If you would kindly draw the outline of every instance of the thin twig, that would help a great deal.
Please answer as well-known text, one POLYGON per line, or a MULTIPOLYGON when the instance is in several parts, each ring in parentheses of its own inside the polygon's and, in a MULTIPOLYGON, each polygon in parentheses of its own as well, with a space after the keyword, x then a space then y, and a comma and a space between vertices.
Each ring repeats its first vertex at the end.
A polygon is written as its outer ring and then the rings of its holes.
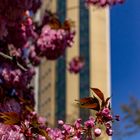
MULTIPOLYGON (((1 52, 0 51, 0 56, 4 57, 4 58, 9 60, 12 61, 13 61, 13 58, 12 57, 1 52)), ((19 62, 16 62, 17 65, 21 70, 26 71, 28 70, 22 66, 19 62)))

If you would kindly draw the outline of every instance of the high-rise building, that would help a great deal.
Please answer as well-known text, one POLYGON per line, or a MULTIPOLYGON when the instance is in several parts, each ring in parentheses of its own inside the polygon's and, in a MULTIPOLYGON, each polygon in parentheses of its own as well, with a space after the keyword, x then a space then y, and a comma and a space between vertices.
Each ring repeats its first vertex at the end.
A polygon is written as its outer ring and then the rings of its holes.
POLYGON ((68 18, 76 22, 75 23, 76 35, 74 44, 72 48, 67 49, 65 55, 55 62, 47 61, 43 60, 42 64, 40 66, 38 71, 39 75, 35 81, 39 82, 39 86, 36 86, 36 88, 39 92, 38 93, 38 101, 36 97, 36 99, 38 112, 43 116, 47 117, 50 124, 54 125, 56 120, 61 119, 65 120, 68 122, 72 121, 80 116, 85 119, 88 117, 90 112, 83 109, 79 109, 76 105, 75 99, 78 99, 84 97, 90 96, 90 87, 95 87, 100 89, 106 96, 110 96, 110 55, 109 32, 109 9, 107 8, 101 9, 96 7, 92 7, 87 9, 84 4, 84 0, 51 0, 49 4, 50 8, 57 12, 59 16, 62 21, 67 18, 68 18), (78 75, 69 73, 67 69, 67 65, 70 60, 76 56, 83 56, 85 59, 85 66, 82 71, 78 75))

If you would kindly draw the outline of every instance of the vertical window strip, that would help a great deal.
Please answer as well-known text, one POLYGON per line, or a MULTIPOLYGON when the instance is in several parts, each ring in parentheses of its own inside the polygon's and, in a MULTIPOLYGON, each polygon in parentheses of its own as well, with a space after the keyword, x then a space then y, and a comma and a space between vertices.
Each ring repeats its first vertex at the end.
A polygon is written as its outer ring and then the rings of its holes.
MULTIPOLYGON (((63 56, 57 61, 56 68, 56 74, 57 78, 56 83, 56 120, 63 119, 65 122, 66 114, 66 58, 65 54, 64 56, 63 56)), ((63 22, 65 20, 66 16, 66 0, 57 0, 57 13, 59 17, 59 19, 63 22)))
MULTIPOLYGON (((79 30, 80 34, 80 56, 83 56, 85 60, 85 66, 81 72, 80 75, 80 98, 86 97, 89 96, 90 77, 89 69, 90 67, 90 55, 89 50, 90 52, 89 37, 89 13, 88 8, 87 10, 84 4, 85 0, 80 0, 80 18, 79 16, 80 24, 80 32, 79 30)), ((80 115, 84 121, 85 120, 88 118, 89 114, 89 110, 85 109, 80 109, 80 115)))

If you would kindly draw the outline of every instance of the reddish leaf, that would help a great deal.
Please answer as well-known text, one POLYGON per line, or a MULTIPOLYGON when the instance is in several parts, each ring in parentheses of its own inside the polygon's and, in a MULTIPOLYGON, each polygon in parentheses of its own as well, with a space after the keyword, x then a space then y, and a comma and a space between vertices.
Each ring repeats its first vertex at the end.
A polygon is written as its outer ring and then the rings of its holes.
POLYGON ((73 21, 69 20, 65 20, 64 24, 63 24, 62 28, 69 31, 71 28, 72 27, 76 26, 75 25, 75 23, 73 21))
POLYGON ((0 113, 0 118, 2 118, 4 122, 4 124, 15 125, 13 124, 18 124, 20 121, 19 115, 17 113, 13 112, 3 112, 5 113, 0 113))
POLYGON ((43 136, 48 140, 52 140, 51 139, 48 135, 48 133, 44 130, 39 128, 39 134, 43 136))
POLYGON ((105 102, 104 95, 98 88, 91 88, 91 90, 103 101, 101 102, 105 102))
POLYGON ((108 97, 105 102, 106 102, 107 105, 108 103, 108 102, 111 98, 112 97, 108 97))
POLYGON ((109 97, 104 101, 106 102, 102 102, 102 107, 107 107, 109 101, 111 97, 109 97))
POLYGON ((95 109, 97 108, 97 103, 93 103, 95 104, 90 104, 80 105, 81 109, 82 108, 95 109))
POLYGON ((78 101, 80 101, 80 103, 86 103, 90 101, 92 101, 92 97, 84 97, 86 98, 82 98, 78 101))
POLYGON ((60 19, 54 18, 53 17, 49 23, 49 25, 50 25, 52 29, 60 29, 61 27, 61 22, 58 20, 60 19))
POLYGON ((87 97, 85 98, 81 98, 79 101, 80 107, 83 108, 92 109, 98 111, 100 110, 100 105, 99 101, 96 97, 92 98, 94 97, 87 97))
POLYGON ((109 102, 108 107, 111 111, 111 104, 109 102))

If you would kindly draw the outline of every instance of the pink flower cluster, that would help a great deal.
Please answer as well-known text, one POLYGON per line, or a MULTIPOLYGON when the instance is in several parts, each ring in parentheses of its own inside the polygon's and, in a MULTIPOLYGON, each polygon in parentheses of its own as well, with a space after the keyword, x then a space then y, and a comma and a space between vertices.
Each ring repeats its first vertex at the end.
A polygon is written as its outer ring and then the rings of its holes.
POLYGON ((52 140, 62 139, 62 140, 66 139, 77 140, 85 139, 86 140, 91 140, 95 137, 99 137, 100 136, 102 132, 101 127, 104 125, 106 129, 106 132, 108 136, 112 136, 113 132, 112 128, 111 127, 112 121, 113 121, 116 119, 111 116, 110 111, 108 108, 104 108, 104 109, 96 114, 96 118, 90 117, 89 118, 89 119, 82 124, 82 119, 80 119, 80 118, 75 121, 73 125, 71 124, 66 124, 61 120, 58 121, 59 126, 59 130, 58 128, 56 129, 47 128, 47 131, 52 140))
POLYGON ((82 124, 82 119, 80 119, 80 118, 75 121, 73 125, 71 124, 66 124, 61 120, 58 121, 59 128, 54 129, 48 128, 45 130, 47 131, 49 135, 52 140, 60 139, 64 140, 67 139, 76 140, 80 140, 84 139, 87 140, 91 140, 95 137, 99 137, 101 135, 102 131, 101 129, 102 125, 104 125, 106 129, 106 132, 108 136, 112 136, 113 132, 112 128, 111 127, 112 121, 116 119, 111 117, 110 116, 110 110, 106 108, 105 108, 100 112, 100 117, 99 119, 99 114, 95 117, 97 118, 89 117, 89 119, 82 124), (105 116, 106 118, 106 119, 104 118, 105 116), (97 124, 98 122, 98 126, 97 124))
POLYGON ((68 68, 71 73, 75 73, 76 74, 80 72, 84 66, 85 64, 84 59, 81 57, 74 57, 69 63, 69 68, 68 68))
POLYGON ((47 59, 52 60, 56 59, 62 55, 64 54, 66 47, 71 47, 73 43, 73 39, 75 34, 75 31, 70 31, 63 29, 59 28, 61 29, 54 29, 49 26, 50 25, 45 25, 42 30, 41 34, 37 41, 37 49, 39 50, 40 54, 46 57, 47 59))
POLYGON ((121 4, 125 1, 123 0, 85 0, 85 2, 86 6, 93 5, 97 6, 101 7, 99 6, 103 7, 108 5, 110 6, 120 3, 121 4))
POLYGON ((99 123, 104 124, 104 125, 106 128, 106 133, 110 136, 112 136, 113 132, 112 127, 112 122, 114 119, 111 114, 111 110, 109 108, 105 108, 100 111, 98 112, 97 113, 96 115, 97 117, 96 121, 99 123))
MULTIPOLYGON (((58 120, 58 128, 51 128, 46 125, 46 118, 41 117, 36 114, 36 112, 31 112, 28 114, 26 114, 26 119, 21 121, 18 125, 5 125, 0 123, 0 138, 3 138, 3 140, 11 140, 13 139, 9 139, 14 137, 14 140, 19 140, 22 136, 22 140, 30 139, 33 140, 67 140, 83 140, 81 139, 87 140, 91 140, 95 138, 95 137, 99 137, 102 133, 103 131, 101 128, 104 126, 106 130, 106 132, 108 136, 112 136, 113 132, 112 127, 112 121, 113 121, 117 120, 118 122, 119 115, 117 115, 113 118, 112 116, 109 108, 105 108, 97 112, 95 119, 94 117, 90 116, 88 120, 83 123, 81 122, 83 122, 81 118, 77 119, 73 124, 64 123, 64 121, 62 120, 58 120)), ((11 108, 8 104, 6 108, 11 110, 9 111, 15 111, 16 108, 13 108, 12 110, 12 106, 14 107, 13 103, 16 101, 12 100, 11 99, 11 108)), ((4 118, 3 116, 2 119, 4 118)))
POLYGON ((0 20, 1 18, 0 22, 1 20, 0 25, 0 36, 1 34, 0 38, 2 38, 7 34, 5 34, 7 31, 7 27, 10 27, 15 25, 16 23, 21 22, 22 19, 23 21, 23 15, 24 15, 26 10, 31 8, 32 6, 32 4, 33 0, 19 0, 21 1, 16 0, 12 0, 12 2, 11 4, 11 0, 1 0, 0 3, 0 20))
POLYGON ((20 134, 20 127, 17 125, 7 125, 0 123, 0 139, 3 140, 25 140, 25 138, 21 132, 20 134))
POLYGON ((21 107, 19 103, 13 98, 9 98, 11 99, 6 99, 4 104, 2 103, 0 103, 0 112, 16 112, 18 114, 22 113, 21 112, 21 107))
POLYGON ((35 73, 30 70, 32 69, 30 69, 26 72, 23 73, 20 69, 11 69, 11 67, 1 67, 3 68, 1 72, 0 73, 1 82, 6 85, 7 85, 7 87, 23 88, 25 88, 30 82, 34 74, 35 73))

